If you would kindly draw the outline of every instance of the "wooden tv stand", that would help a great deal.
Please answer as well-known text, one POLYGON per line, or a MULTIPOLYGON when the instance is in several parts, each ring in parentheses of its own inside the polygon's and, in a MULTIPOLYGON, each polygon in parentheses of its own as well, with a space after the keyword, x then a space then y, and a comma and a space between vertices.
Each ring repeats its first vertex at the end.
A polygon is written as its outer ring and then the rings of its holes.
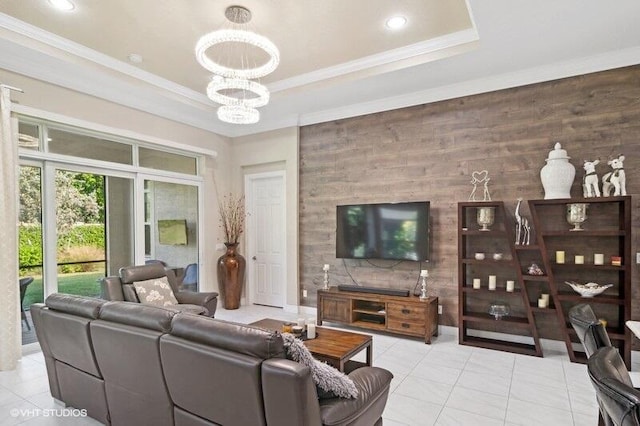
POLYGON ((357 327, 419 337, 424 337, 425 343, 430 344, 432 336, 438 336, 438 297, 430 297, 422 302, 417 296, 402 297, 378 294, 341 291, 336 287, 332 287, 328 290, 318 290, 317 305, 317 321, 319 326, 324 321, 337 322, 357 327))

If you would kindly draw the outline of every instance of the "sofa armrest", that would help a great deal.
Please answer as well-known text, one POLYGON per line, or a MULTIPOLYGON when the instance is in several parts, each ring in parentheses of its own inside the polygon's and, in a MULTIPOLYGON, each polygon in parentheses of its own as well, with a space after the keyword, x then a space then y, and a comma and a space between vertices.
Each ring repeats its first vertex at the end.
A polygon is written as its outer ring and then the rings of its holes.
POLYGON ((279 358, 266 359, 262 364, 262 379, 263 397, 267 424, 274 424, 280 426, 321 426, 321 421, 316 389, 311 376, 310 369, 302 364, 290 360, 279 358))
POLYGON ((122 287, 122 282, 118 276, 109 276, 101 279, 101 298, 106 300, 115 301, 123 301, 125 300, 122 287))
POLYGON ((320 401, 321 420, 324 425, 374 425, 381 417, 385 407, 390 387, 390 383, 393 376, 388 370, 376 367, 361 367, 348 374, 354 382, 359 392, 358 397, 353 399, 338 398, 326 399, 320 401))
POLYGON ((180 304, 189 304, 202 306, 206 308, 209 312, 209 317, 214 317, 215 312, 217 308, 217 299, 218 293, 214 292, 200 292, 184 291, 180 291, 175 293, 176 298, 180 304))
POLYGON ((42 311, 48 309, 43 303, 36 303, 31 305, 30 311, 36 334, 41 349, 44 356, 49 384, 50 392, 53 398, 62 402, 62 397, 56 369, 56 362, 51 352, 44 330, 43 322, 45 321, 42 317, 42 311))

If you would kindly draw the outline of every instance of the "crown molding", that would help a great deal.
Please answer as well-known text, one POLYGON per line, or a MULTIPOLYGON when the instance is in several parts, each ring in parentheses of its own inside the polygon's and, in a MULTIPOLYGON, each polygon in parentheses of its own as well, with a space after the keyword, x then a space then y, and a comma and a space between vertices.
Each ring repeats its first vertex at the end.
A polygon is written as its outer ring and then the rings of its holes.
POLYGON ((208 106, 217 106, 205 94, 193 90, 116 59, 80 44, 54 34, 5 14, 0 13, 0 27, 12 32, 49 46, 72 55, 85 59, 109 69, 123 74, 154 86, 208 106))
POLYGON ((405 46, 343 63, 311 72, 274 82, 268 85, 270 91, 274 93, 342 76, 351 73, 358 72, 425 55, 477 41, 479 37, 474 27, 464 30, 405 46))
POLYGON ((317 112, 301 114, 299 120, 299 126, 308 125, 402 108, 483 93, 575 76, 640 64, 640 46, 617 51, 531 68, 524 70, 456 83, 449 85, 375 100, 317 112))

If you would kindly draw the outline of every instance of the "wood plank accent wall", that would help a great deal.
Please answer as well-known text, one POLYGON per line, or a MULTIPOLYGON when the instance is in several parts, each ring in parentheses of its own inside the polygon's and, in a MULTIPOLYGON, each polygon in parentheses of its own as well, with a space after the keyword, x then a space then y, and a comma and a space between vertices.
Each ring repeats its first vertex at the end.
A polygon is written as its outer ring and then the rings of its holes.
MULTIPOLYGON (((424 266, 430 271, 429 294, 438 296, 444 309, 440 324, 457 326, 457 203, 469 199, 471 174, 475 170, 488 170, 491 180, 489 186, 492 199, 505 201, 507 209, 513 214, 517 198, 540 199, 545 195, 538 175, 549 152, 557 141, 566 149, 577 170, 571 196, 581 197, 582 161, 600 158, 603 163, 596 168, 600 176, 609 171, 606 160, 621 153, 626 156, 625 165, 628 195, 633 195, 633 253, 637 252, 640 230, 640 65, 580 76, 347 119, 301 127, 300 134, 300 290, 307 289, 309 298, 301 298, 303 306, 316 306, 316 288, 322 285, 322 264, 331 264, 331 283, 351 284, 352 278, 362 285, 413 289, 421 267, 415 262, 344 260, 335 258, 336 205, 358 203, 430 200, 431 204, 431 262, 424 266)), ((638 286, 638 266, 634 264, 633 291, 633 317, 640 320, 640 290, 638 286)))

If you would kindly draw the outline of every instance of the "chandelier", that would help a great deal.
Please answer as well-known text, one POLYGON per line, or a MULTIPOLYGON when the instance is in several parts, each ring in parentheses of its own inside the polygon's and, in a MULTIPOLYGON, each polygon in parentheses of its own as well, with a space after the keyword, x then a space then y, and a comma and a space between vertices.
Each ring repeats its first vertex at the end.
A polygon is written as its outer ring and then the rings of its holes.
POLYGON ((279 63, 279 50, 269 39, 247 29, 247 24, 251 19, 251 11, 241 6, 231 6, 226 9, 225 15, 233 27, 211 32, 201 37, 195 47, 195 56, 201 66, 214 74, 207 88, 207 96, 215 102, 221 104, 217 112, 218 118, 225 122, 237 124, 251 124, 259 121, 260 113, 256 108, 266 105, 269 101, 269 92, 267 88, 255 80, 265 76, 274 71, 279 63), (255 57, 267 57, 259 64, 255 57), (209 49, 215 50, 209 54, 209 49))

